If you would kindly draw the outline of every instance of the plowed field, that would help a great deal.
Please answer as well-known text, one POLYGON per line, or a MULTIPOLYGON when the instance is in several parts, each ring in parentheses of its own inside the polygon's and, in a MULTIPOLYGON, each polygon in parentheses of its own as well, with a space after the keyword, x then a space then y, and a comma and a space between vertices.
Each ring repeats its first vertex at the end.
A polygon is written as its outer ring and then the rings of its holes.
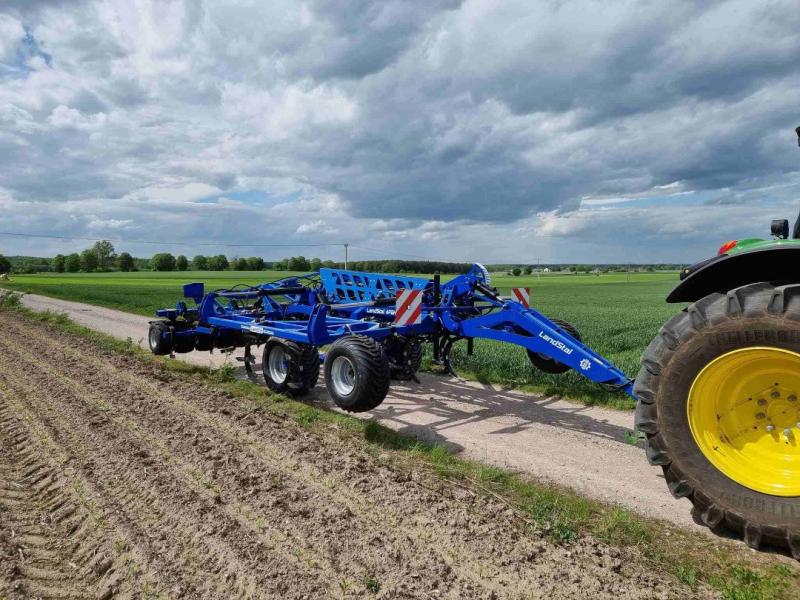
POLYGON ((403 464, 393 464, 334 435, 320 435, 196 381, 167 372, 129 356, 101 351, 91 341, 53 330, 38 322, 0 311, 0 597, 15 598, 371 598, 689 598, 704 593, 652 572, 632 555, 588 538, 567 546, 555 544, 522 521, 501 502, 403 464))

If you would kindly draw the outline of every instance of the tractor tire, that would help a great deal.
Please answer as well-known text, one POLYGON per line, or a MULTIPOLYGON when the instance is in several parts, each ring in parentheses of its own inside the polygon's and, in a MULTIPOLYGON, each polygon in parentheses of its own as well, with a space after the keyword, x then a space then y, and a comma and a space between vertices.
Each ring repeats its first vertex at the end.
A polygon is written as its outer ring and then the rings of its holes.
POLYGON ((319 353, 317 347, 306 344, 302 344, 276 338, 270 338, 265 345, 262 357, 262 370, 267 387, 273 392, 285 394, 295 397, 302 396, 315 387, 319 376, 319 353))
MULTIPOLYGON (((539 353, 528 350, 528 357, 533 366, 546 373, 553 374, 563 374, 572 368, 554 359, 539 353)), ((551 319, 551 321, 561 329, 580 342, 582 342, 582 338, 580 334, 574 326, 568 322, 558 319, 551 319)))
POLYGON ((369 337, 358 335, 348 335, 337 340, 332 344, 325 357, 325 381, 328 392, 338 407, 349 412, 363 412, 371 410, 381 404, 388 392, 390 383, 390 366, 381 344, 369 337))
POLYGON ((406 381, 413 379, 416 373, 421 367, 423 352, 422 346, 419 340, 415 338, 401 338, 391 337, 384 344, 384 351, 389 361, 391 378, 395 380, 406 381))
POLYGON ((800 285, 775 286, 758 282, 724 293, 714 293, 696 302, 666 323, 644 353, 633 391, 637 397, 636 427, 646 435, 646 452, 649 463, 662 467, 669 490, 677 498, 686 497, 693 503, 695 518, 713 530, 727 530, 741 537, 753 549, 765 545, 784 548, 800 561, 800 452, 797 442, 800 430, 800 285))
POLYGON ((168 355, 172 353, 173 347, 173 338, 170 327, 166 321, 155 321, 150 323, 148 335, 148 344, 152 353, 156 355, 168 355))

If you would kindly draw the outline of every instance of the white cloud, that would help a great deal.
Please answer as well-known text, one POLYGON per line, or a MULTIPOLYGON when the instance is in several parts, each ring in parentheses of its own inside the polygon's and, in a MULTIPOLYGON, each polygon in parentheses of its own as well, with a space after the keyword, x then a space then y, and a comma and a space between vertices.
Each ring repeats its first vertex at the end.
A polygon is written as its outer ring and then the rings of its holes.
POLYGON ((785 208, 797 200, 800 158, 791 146, 800 78, 795 62, 800 49, 800 14, 792 0, 765 3, 731 0, 708 6, 687 1, 644 5, 633 0, 605 4, 584 0, 549 3, 436 0, 422 4, 393 0, 332 5, 320 2, 107 1, 11 3, 0 12, 0 168, 0 199, 9 227, 80 236, 107 229, 166 240, 277 240, 353 244, 353 252, 425 256, 492 261, 521 260, 533 253, 575 261, 632 253, 689 261, 710 233, 753 225, 761 211, 785 208), (689 198, 714 197, 714 208, 680 206, 689 198), (637 243, 637 236, 648 236, 647 248, 637 243))

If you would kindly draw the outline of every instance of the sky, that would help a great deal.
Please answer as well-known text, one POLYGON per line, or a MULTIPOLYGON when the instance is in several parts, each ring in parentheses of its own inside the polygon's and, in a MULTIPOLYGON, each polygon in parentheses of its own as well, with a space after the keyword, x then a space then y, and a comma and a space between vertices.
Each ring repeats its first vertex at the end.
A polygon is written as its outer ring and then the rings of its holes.
POLYGON ((703 2, 471 0, 228 1, 110 0, 100 2, 3 0, 0 9, 0 253, 42 256, 78 250, 103 237, 139 257, 163 251, 186 254, 260 255, 270 260, 297 254, 341 260, 347 242, 351 259, 418 258, 472 262, 690 262, 710 256, 724 240, 768 236, 771 218, 795 219, 800 208, 800 153, 793 127, 800 125, 800 13, 796 0, 703 2), (73 239, 27 238, 7 233, 48 235, 73 239))

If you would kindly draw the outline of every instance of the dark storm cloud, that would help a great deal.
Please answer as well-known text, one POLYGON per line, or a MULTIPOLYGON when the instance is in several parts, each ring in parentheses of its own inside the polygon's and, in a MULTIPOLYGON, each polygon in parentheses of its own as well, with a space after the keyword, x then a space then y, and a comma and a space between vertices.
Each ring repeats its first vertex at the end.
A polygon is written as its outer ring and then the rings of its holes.
MULTIPOLYGON (((553 236, 589 221, 581 199, 602 196, 647 196, 664 186, 714 194, 723 219, 725 207, 753 202, 763 193, 781 205, 797 197, 793 183, 800 161, 792 141, 800 94, 800 13, 794 0, 662 3, 578 1, 556 2, 403 1, 371 2, 159 2, 138 6, 121 1, 100 3, 10 3, 0 25, 8 33, 0 48, 7 71, 0 71, 0 191, 16 202, 91 201, 97 222, 140 222, 129 202, 168 187, 188 203, 203 193, 261 190, 271 196, 293 195, 309 201, 303 210, 281 212, 298 235, 324 229, 303 222, 321 206, 332 230, 366 231, 375 219, 389 245, 416 237, 433 251, 445 248, 445 226, 420 226, 426 222, 451 223, 449 235, 471 223, 484 223, 487 238, 514 227, 554 227, 553 236)), ((647 207, 630 208, 620 217, 652 226, 647 207)), ((191 210, 186 225, 202 232, 205 212, 191 210)), ((681 235, 699 235, 709 221, 689 221, 681 235)), ((625 230, 602 210, 605 235, 625 230)), ((658 214, 684 218, 686 209, 667 205, 658 214)), ((662 234, 667 250, 672 236, 662 234)))

